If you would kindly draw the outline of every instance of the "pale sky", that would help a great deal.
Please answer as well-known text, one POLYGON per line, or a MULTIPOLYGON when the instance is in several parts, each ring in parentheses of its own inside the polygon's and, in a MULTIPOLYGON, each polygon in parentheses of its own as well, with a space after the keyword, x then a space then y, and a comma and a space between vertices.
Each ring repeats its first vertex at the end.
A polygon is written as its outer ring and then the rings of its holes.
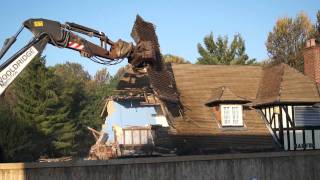
MULTIPOLYGON (((250 57, 262 60, 267 58, 267 52, 265 46, 268 32, 272 30, 277 18, 285 16, 294 17, 298 12, 305 11, 314 23, 316 19, 316 13, 320 6, 320 0, 307 0, 303 1, 293 0, 244 0, 240 1, 232 0, 217 1, 211 0, 164 0, 160 1, 144 0, 132 0, 128 1, 122 0, 113 1, 103 0, 93 0, 89 1, 81 0, 57 0, 53 1, 35 0, 22 1, 20 0, 5 0, 1 2, 0 11, 0 21, 1 25, 0 38, 1 45, 7 37, 11 36, 16 32, 23 21, 29 18, 45 18, 62 22, 74 22, 105 32, 111 39, 115 40, 121 38, 127 41, 133 41, 130 35, 131 29, 137 14, 139 14, 146 20, 154 23, 157 28, 157 32, 162 52, 164 54, 168 53, 184 57, 194 63, 199 56, 196 46, 198 42, 202 42, 203 38, 212 31, 215 36, 220 35, 226 35, 231 38, 235 33, 240 33, 246 41, 247 52, 250 57)), ((98 69, 103 68, 103 66, 92 62, 88 59, 80 57, 78 53, 66 49, 64 50, 48 45, 43 54, 47 57, 47 65, 53 65, 67 61, 76 62, 82 64, 89 73, 93 75, 98 69)), ((14 53, 31 39, 32 34, 25 30, 9 53, 14 53)), ((117 71, 119 67, 125 65, 125 62, 116 66, 106 68, 113 74, 117 71)), ((2 62, 10 56, 6 55, 2 62)))

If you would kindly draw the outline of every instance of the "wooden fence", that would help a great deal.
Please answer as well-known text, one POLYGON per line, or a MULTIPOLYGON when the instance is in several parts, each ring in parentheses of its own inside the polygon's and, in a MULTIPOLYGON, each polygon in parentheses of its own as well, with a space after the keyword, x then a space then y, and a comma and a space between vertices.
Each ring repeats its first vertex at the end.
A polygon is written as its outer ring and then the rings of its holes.
POLYGON ((286 179, 297 180, 320 179, 320 151, 303 151, 299 152, 278 152, 258 153, 236 154, 230 154, 198 156, 165 157, 153 158, 120 159, 105 161, 87 161, 73 162, 51 163, 14 163, 0 164, 0 179, 7 180, 38 180, 65 179, 69 180, 73 179, 78 180, 101 179, 105 180, 132 179, 174 179, 178 180, 207 179, 216 179, 221 180, 228 179, 245 180, 286 179))

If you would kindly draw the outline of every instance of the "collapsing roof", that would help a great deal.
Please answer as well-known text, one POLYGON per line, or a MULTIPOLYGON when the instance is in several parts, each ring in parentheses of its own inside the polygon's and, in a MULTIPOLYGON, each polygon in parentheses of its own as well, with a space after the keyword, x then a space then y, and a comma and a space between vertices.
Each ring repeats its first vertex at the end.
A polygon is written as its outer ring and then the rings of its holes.
POLYGON ((150 79, 150 84, 152 88, 159 98, 164 99, 171 102, 179 102, 178 95, 174 85, 174 81, 172 75, 165 65, 161 55, 160 48, 157 37, 155 32, 155 28, 153 24, 145 21, 138 15, 131 34, 137 44, 141 41, 153 42, 152 43, 156 53, 156 58, 151 65, 147 67, 147 71, 150 79), (164 87, 163 84, 167 84, 164 87))
POLYGON ((319 92, 315 82, 312 81, 302 74, 287 65, 283 64, 268 67, 244 65, 204 65, 182 64, 164 64, 160 53, 159 46, 155 33, 154 26, 149 26, 144 30, 140 22, 140 26, 136 26, 136 31, 135 36, 139 36, 147 40, 153 41, 158 49, 157 63, 152 65, 147 68, 147 74, 150 91, 159 101, 170 125, 174 129, 172 138, 176 140, 177 144, 182 143, 204 148, 235 149, 243 148, 248 149, 273 149, 275 146, 272 136, 260 114, 256 109, 260 106, 274 104, 289 103, 310 104, 320 102, 319 92), (243 110, 244 127, 235 129, 221 128, 218 121, 213 115, 212 107, 222 103, 238 103, 243 104, 247 103, 243 110))
POLYGON ((141 71, 134 71, 132 67, 128 65, 124 67, 122 71, 123 71, 121 75, 121 82, 120 80, 117 86, 117 90, 138 90, 145 89, 149 88, 150 84, 149 82, 149 78, 146 73, 147 72, 141 71))

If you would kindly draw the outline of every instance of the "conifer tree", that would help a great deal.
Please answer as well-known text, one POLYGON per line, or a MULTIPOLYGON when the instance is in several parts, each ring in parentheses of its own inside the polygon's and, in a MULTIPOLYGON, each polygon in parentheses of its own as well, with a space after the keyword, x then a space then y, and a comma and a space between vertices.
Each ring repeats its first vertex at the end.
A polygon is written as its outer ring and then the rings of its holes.
POLYGON ((228 43, 228 38, 226 35, 225 37, 219 36, 215 42, 214 38, 213 33, 211 33, 204 38, 204 43, 205 47, 203 47, 199 42, 198 47, 198 52, 202 56, 198 58, 197 64, 224 64, 228 65, 233 64, 241 64, 245 65, 250 64, 255 64, 256 59, 249 59, 249 58, 245 51, 246 50, 244 41, 240 34, 236 34, 233 39, 230 45, 228 43))
POLYGON ((45 66, 45 58, 35 58, 28 66, 16 81, 13 90, 17 97, 17 105, 13 107, 14 114, 17 120, 26 122, 34 125, 44 136, 44 142, 37 142, 44 145, 41 149, 43 150, 41 154, 46 156, 69 155, 73 150, 74 132, 76 126, 74 122, 68 118, 70 111, 68 104, 64 103, 64 96, 57 90, 56 79, 53 74, 45 66))
POLYGON ((80 64, 68 62, 64 64, 59 64, 51 68, 54 73, 58 79, 58 87, 60 87, 60 92, 69 111, 68 118, 69 118, 76 122, 75 136, 74 147, 76 150, 75 154, 82 156, 87 155, 90 147, 94 141, 94 140, 89 132, 88 133, 87 126, 95 128, 100 127, 103 122, 96 118, 100 116, 97 113, 100 107, 99 104, 93 104, 97 102, 96 101, 97 84, 91 78, 88 72, 86 72, 80 64))
POLYGON ((86 72, 80 64, 72 63, 61 64, 50 68, 45 68, 45 58, 35 58, 7 90, 3 102, 1 99, 0 110, 0 159, 6 162, 13 161, 36 161, 40 156, 57 157, 67 155, 86 156, 94 140, 86 127, 89 126, 99 129, 104 122, 100 117, 101 110, 103 106, 104 100, 107 96, 111 95, 117 81, 112 79, 106 69, 98 71, 94 79, 86 72))
POLYGON ((38 142, 43 142, 43 135, 39 132, 38 132, 36 128, 29 123, 24 121, 14 119, 13 115, 12 115, 9 107, 6 103, 4 98, 1 98, 0 100, 2 103, 0 105, 0 162, 6 162, 29 161, 34 161, 38 159, 41 153, 41 149, 39 147, 45 146, 38 142))
POLYGON ((317 20, 315 26, 314 30, 315 28, 315 38, 318 44, 320 44, 320 10, 318 10, 317 15, 316 14, 317 20))

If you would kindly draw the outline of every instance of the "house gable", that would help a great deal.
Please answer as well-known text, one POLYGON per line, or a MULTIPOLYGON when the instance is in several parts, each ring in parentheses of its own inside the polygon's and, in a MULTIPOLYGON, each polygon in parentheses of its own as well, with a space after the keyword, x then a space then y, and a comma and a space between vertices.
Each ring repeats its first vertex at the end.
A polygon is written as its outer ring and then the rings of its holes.
POLYGON ((281 139, 274 139, 275 132, 269 129, 273 126, 265 117, 267 111, 262 112, 260 107, 270 107, 275 108, 277 104, 289 103, 293 104, 298 103, 307 103, 311 104, 319 101, 319 94, 315 83, 299 72, 284 64, 269 67, 234 65, 203 65, 181 64, 171 64, 164 66, 163 70, 148 69, 148 74, 150 86, 154 94, 159 100, 170 125, 172 138, 178 147, 179 143, 193 145, 200 148, 217 149, 248 149, 255 150, 277 149, 276 143, 281 139), (243 127, 238 127, 226 128, 221 126, 221 111, 217 109, 217 105, 231 102, 237 102, 243 104, 243 127))

